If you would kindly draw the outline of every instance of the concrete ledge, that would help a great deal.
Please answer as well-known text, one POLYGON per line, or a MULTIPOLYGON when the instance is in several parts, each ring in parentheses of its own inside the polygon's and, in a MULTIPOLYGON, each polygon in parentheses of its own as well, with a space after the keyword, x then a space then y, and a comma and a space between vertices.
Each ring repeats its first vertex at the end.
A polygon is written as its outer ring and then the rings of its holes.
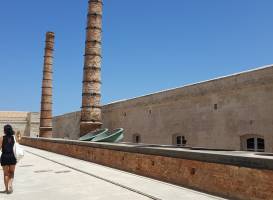
POLYGON ((192 160, 230 165, 249 168, 262 169, 273 170, 273 154, 267 154, 270 156, 264 156, 258 155, 262 153, 253 152, 233 151, 225 151, 199 150, 194 150, 187 148, 177 148, 169 146, 152 145, 146 144, 140 145, 136 144, 110 143, 83 142, 74 140, 54 139, 42 138, 31 138, 32 140, 36 140, 54 143, 67 144, 83 146, 104 149, 134 153, 138 153, 150 155, 154 155, 185 159, 192 160))
POLYGON ((70 140, 22 137, 21 143, 25 145, 46 150, 57 153, 89 161, 145 176, 195 189, 220 196, 235 199, 247 199, 251 200, 266 199, 271 199, 273 195, 273 156, 259 156, 252 152, 226 151, 193 150, 187 149, 164 147, 159 147, 146 145, 120 144, 96 143, 74 141, 70 140))

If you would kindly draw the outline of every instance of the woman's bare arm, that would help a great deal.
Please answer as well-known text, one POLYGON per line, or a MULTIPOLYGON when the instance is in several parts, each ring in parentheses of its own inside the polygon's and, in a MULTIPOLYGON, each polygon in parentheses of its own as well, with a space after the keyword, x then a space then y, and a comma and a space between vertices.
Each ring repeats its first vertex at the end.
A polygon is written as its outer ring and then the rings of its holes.
POLYGON ((2 152, 2 146, 3 136, 0 136, 0 149, 2 152))

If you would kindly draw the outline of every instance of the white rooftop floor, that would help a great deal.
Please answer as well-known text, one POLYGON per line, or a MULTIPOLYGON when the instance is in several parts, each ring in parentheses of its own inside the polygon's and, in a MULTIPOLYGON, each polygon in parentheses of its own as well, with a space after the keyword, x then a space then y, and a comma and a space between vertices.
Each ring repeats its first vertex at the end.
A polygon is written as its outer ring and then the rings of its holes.
MULTIPOLYGON (((23 160, 17 166, 15 176, 14 189, 14 193, 9 195, 0 192, 0 199, 7 200, 63 200, 114 200, 143 200, 148 199, 171 200, 208 200, 223 199, 217 197, 191 190, 155 180, 106 167, 92 163, 64 156, 41 150, 28 147, 24 147, 26 154, 23 160)), ((2 169, 0 172, 0 190, 4 191, 3 176, 2 169)))

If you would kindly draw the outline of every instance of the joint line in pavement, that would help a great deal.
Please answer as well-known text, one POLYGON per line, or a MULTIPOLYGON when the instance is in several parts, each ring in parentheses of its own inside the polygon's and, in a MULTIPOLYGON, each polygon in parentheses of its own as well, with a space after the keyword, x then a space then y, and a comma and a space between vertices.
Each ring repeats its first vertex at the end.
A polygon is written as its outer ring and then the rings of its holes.
POLYGON ((47 160, 55 163, 66 167, 74 170, 88 175, 93 177, 104 181, 128 190, 141 195, 149 198, 155 200, 163 200, 148 194, 132 188, 127 186, 110 180, 96 175, 92 173, 87 172, 76 168, 60 162, 48 158, 32 152, 26 150, 26 152, 30 153, 31 154, 47 160))

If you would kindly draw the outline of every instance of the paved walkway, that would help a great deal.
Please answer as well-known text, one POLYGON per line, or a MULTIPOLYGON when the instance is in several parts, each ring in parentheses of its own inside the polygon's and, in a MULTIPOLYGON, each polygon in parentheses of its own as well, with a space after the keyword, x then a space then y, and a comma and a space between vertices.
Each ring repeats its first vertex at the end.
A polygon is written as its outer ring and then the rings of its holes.
MULTIPOLYGON (((223 199, 217 197, 187 189, 170 184, 162 182, 110 168, 84 161, 56 154, 49 152, 28 147, 24 147, 26 154, 23 160, 17 166, 15 176, 14 189, 14 193, 9 195, 0 192, 0 199, 7 200, 68 200, 129 200, 148 200, 152 199, 163 200, 210 200, 223 199)), ((3 174, 1 169, 0 174, 0 190, 4 190, 3 178, 3 174)))

